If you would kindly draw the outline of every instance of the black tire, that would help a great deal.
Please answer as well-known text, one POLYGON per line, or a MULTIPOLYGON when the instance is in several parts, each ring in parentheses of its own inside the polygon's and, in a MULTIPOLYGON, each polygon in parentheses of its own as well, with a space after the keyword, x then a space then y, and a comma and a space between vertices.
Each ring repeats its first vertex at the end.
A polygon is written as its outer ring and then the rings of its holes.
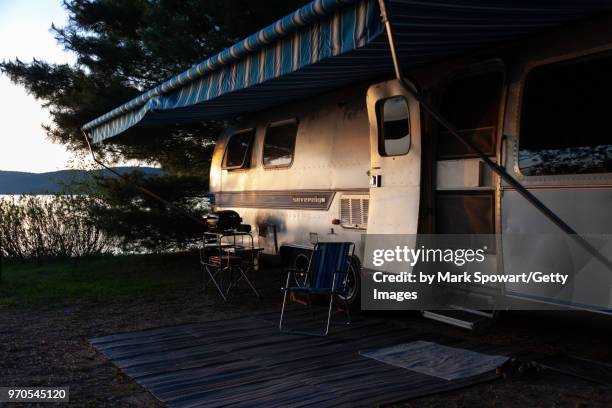
POLYGON ((361 265, 359 259, 353 256, 347 277, 349 290, 347 296, 338 295, 339 300, 342 304, 346 301, 352 313, 361 311, 361 265))

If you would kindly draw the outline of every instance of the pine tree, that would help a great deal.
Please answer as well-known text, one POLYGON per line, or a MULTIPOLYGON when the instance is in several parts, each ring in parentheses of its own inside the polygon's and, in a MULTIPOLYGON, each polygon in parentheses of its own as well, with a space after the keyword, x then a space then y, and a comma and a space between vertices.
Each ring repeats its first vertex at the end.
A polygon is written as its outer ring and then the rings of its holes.
MULTIPOLYGON (((87 148, 80 129, 82 125, 221 50, 303 5, 307 1, 285 0, 250 1, 244 0, 65 0, 64 5, 69 14, 69 21, 66 27, 51 26, 59 45, 77 55, 76 64, 55 64, 35 59, 30 64, 17 60, 0 62, 0 70, 38 99, 50 111, 51 123, 43 124, 48 137, 76 152, 82 152, 87 148)), ((136 127, 98 148, 96 152, 110 162, 132 160, 161 165, 167 176, 145 179, 138 175, 132 175, 153 190, 164 190, 173 203, 196 215, 202 215, 196 201, 190 198, 201 196, 206 190, 212 147, 224 123, 208 122, 184 126, 136 127)), ((108 205, 105 212, 99 207, 95 215, 110 233, 123 236, 152 248, 165 248, 172 244, 179 245, 198 235, 200 231, 192 226, 192 221, 158 205, 135 190, 113 180, 101 179, 98 184, 98 192, 108 205)))

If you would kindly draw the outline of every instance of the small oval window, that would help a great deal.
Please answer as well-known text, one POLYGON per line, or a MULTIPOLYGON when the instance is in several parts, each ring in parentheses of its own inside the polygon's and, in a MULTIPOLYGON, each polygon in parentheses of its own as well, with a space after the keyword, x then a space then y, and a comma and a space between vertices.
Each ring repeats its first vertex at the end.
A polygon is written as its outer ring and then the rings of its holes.
POLYGON ((409 113, 408 103, 405 97, 401 96, 396 96, 379 101, 378 105, 379 135, 379 153, 383 156, 390 156, 403 155, 409 152, 411 143, 409 113))

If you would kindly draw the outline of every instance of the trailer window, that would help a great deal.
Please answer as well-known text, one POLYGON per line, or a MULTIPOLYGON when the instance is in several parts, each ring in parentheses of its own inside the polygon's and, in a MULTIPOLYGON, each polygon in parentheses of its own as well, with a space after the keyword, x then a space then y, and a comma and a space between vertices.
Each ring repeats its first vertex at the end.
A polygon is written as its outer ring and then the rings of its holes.
POLYGON ((598 55, 541 66, 530 71, 525 80, 522 108, 518 159, 521 172, 525 175, 543 175, 597 173, 612 172, 612 131, 610 124, 612 85, 612 55, 598 55))
POLYGON ((411 142, 408 101, 402 96, 396 96, 382 100, 377 102, 377 112, 379 127, 379 153, 383 156, 394 156, 407 154, 410 149, 411 142))
POLYGON ((225 153, 222 167, 225 169, 237 169, 250 167, 250 153, 255 131, 253 128, 249 130, 241 131, 233 134, 229 139, 225 153))
POLYGON ((286 167, 290 166, 293 160, 298 123, 295 121, 275 125, 271 125, 267 128, 264 140, 263 155, 263 163, 266 168, 286 167))
MULTIPOLYGON (((495 156, 495 139, 503 82, 503 71, 491 71, 490 72, 461 76, 453 80, 446 89, 442 97, 440 109, 441 113, 456 129, 460 134, 470 141, 488 156, 495 156)), ((476 153, 470 149, 444 129, 440 128, 437 149, 438 159, 460 159, 477 157, 476 153)))

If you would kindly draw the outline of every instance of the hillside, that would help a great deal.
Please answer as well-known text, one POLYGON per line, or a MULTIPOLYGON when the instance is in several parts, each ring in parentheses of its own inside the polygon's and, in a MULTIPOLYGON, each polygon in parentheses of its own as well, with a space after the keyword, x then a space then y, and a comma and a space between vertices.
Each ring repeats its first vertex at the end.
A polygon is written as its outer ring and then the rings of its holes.
MULTIPOLYGON (((66 184, 84 177, 88 171, 80 170, 65 170, 42 173, 35 173, 0 170, 0 195, 40 194, 56 193, 62 191, 62 184, 66 184)), ((156 175, 163 173, 160 169, 149 167, 140 167, 137 169, 147 174, 156 175)), ((120 173, 130 172, 138 168, 132 167, 118 167, 114 169, 120 173)), ((95 170, 94 173, 111 173, 106 170, 95 170)))

